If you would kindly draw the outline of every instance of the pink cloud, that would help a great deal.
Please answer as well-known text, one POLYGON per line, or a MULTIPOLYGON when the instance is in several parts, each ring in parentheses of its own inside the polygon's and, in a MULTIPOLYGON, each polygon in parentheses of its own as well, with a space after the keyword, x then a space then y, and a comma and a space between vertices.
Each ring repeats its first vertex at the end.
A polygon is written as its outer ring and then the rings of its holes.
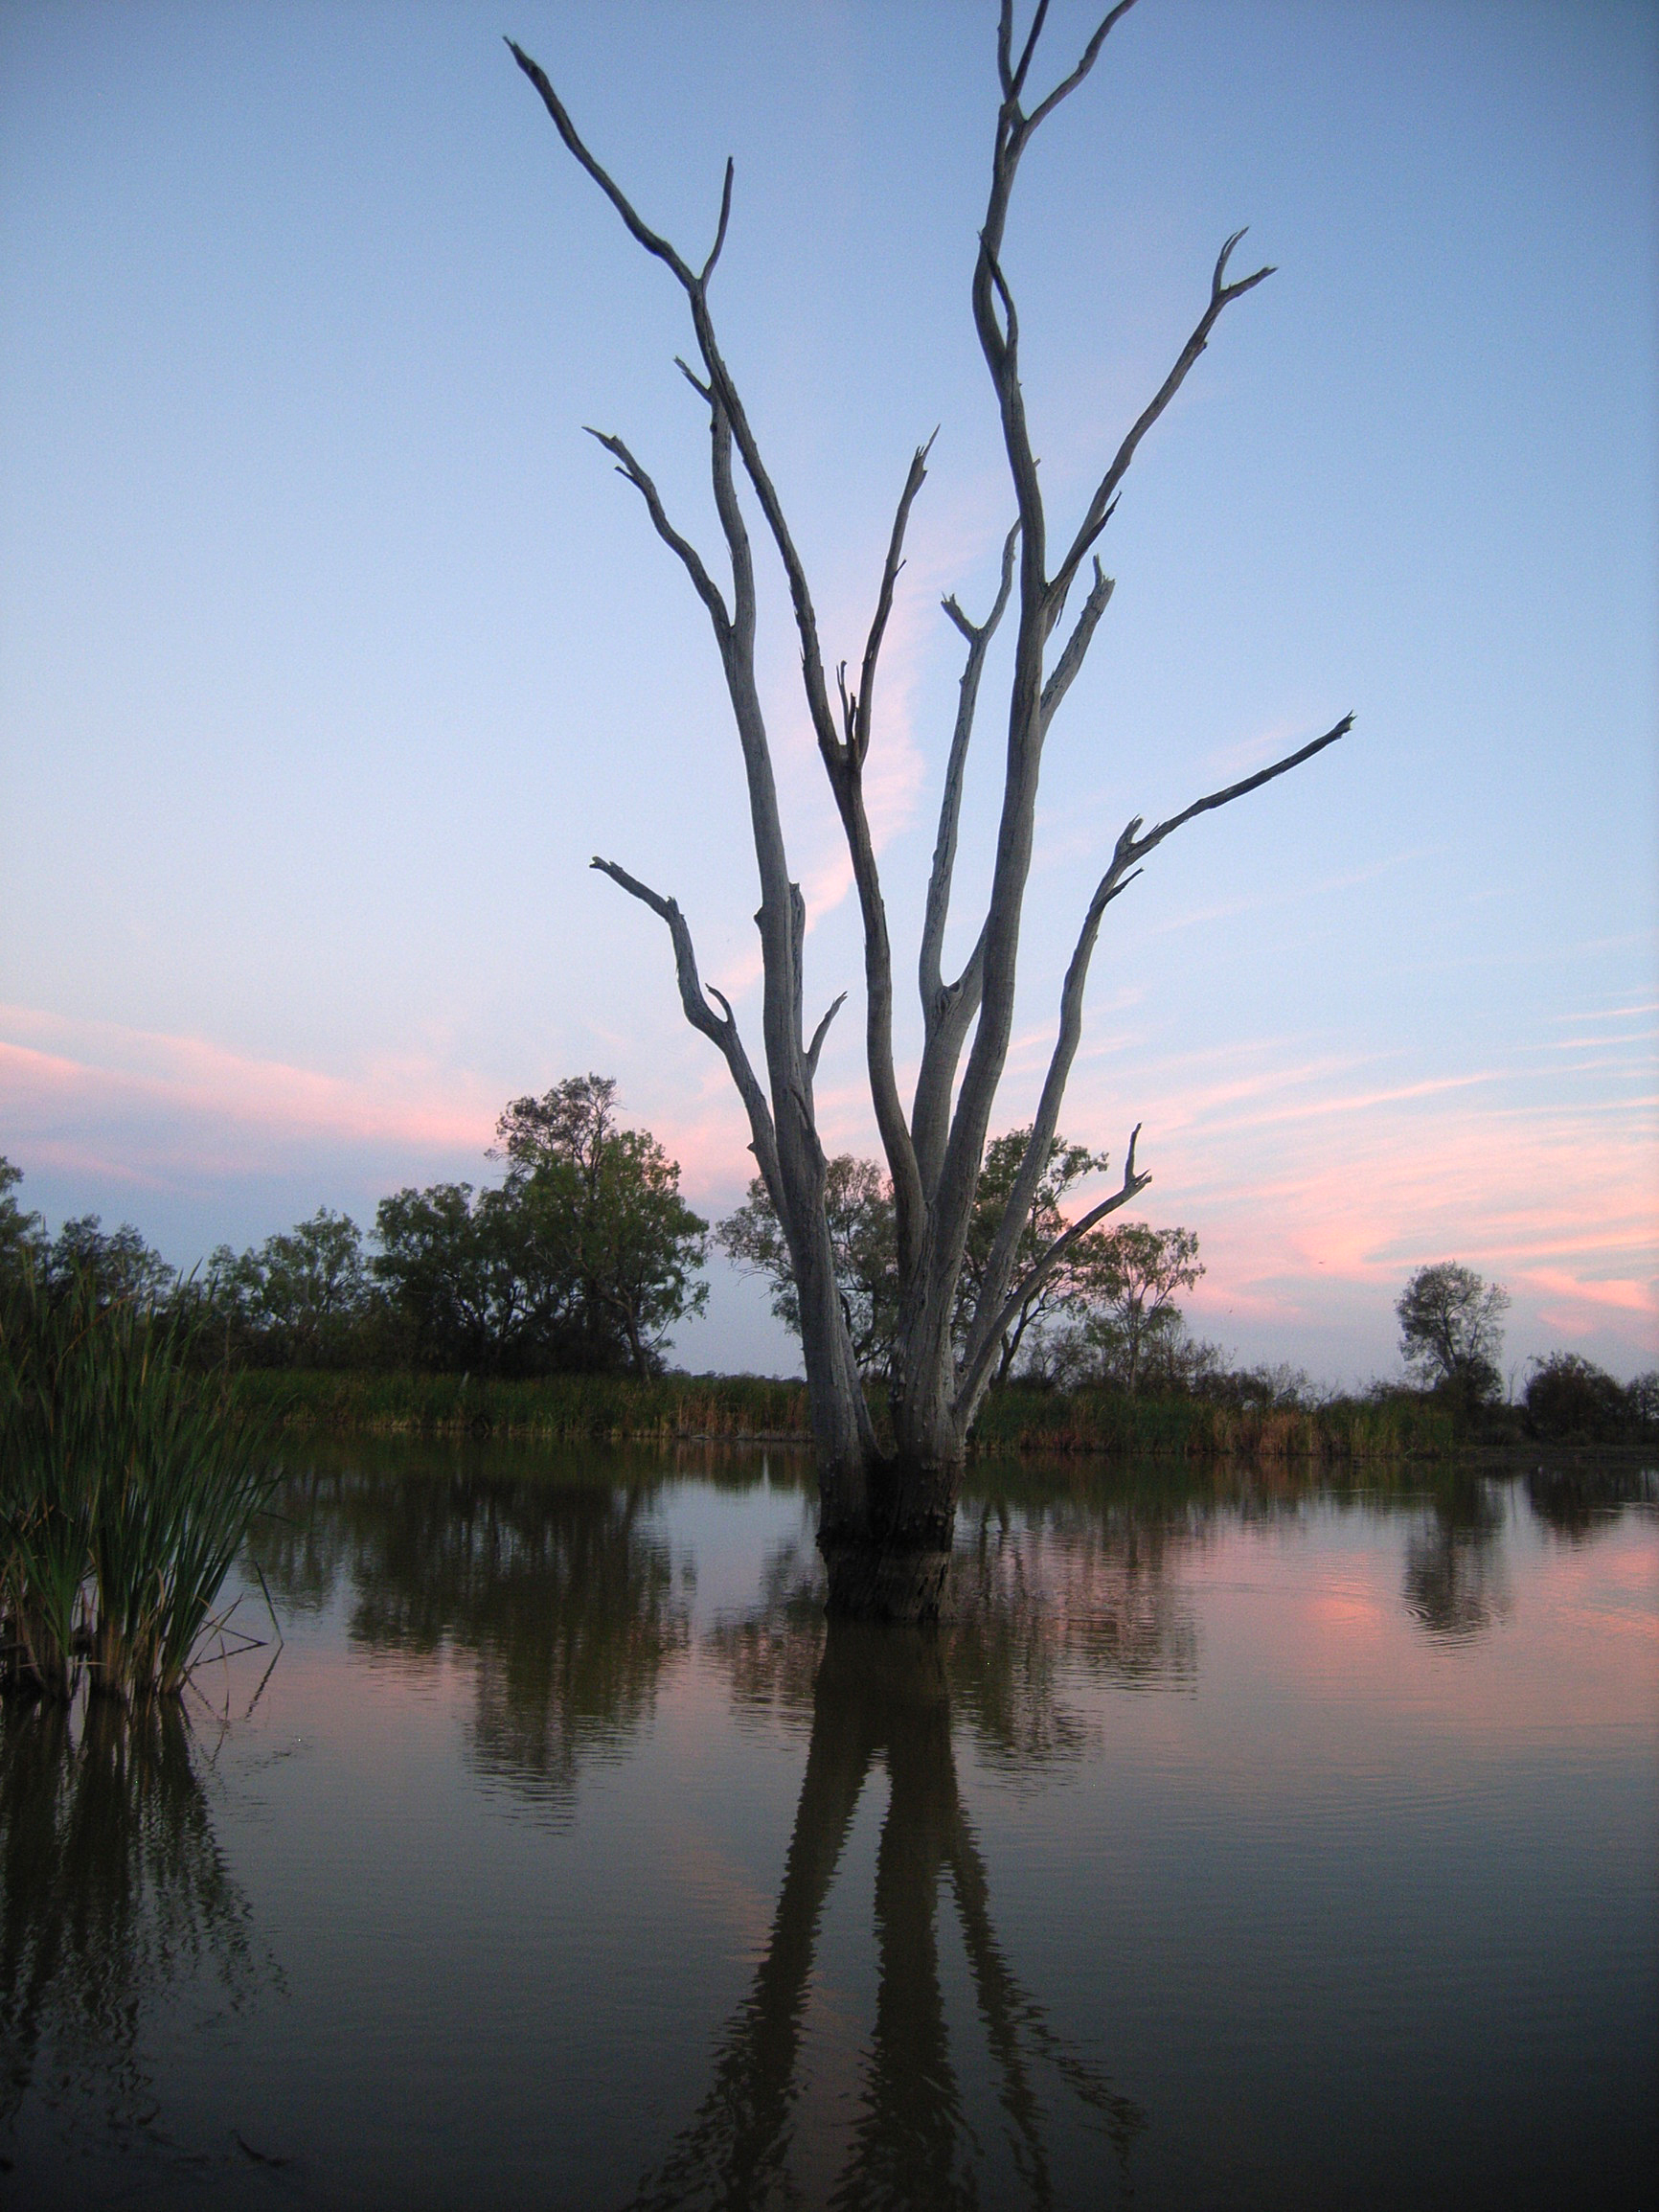
MULTIPOLYGON (((460 1147, 480 1151, 489 1142, 499 1102, 479 1079, 422 1060, 387 1060, 347 1076, 245 1055, 206 1038, 133 1029, 111 1023, 78 1021, 30 1009, 0 1007, 0 1103, 11 1127, 44 1124, 40 1133, 65 1163, 92 1164, 92 1155, 78 1138, 113 1119, 138 1113, 215 1126, 215 1149, 239 1152, 239 1138, 271 1133, 398 1142, 426 1152, 460 1147)), ((192 1154, 200 1156, 193 1130, 192 1154)))
POLYGON ((1522 1279, 1546 1292, 1577 1302, 1648 1314, 1659 1312, 1659 1301, 1652 1284, 1625 1279, 1588 1281, 1559 1271, 1529 1269, 1522 1279))

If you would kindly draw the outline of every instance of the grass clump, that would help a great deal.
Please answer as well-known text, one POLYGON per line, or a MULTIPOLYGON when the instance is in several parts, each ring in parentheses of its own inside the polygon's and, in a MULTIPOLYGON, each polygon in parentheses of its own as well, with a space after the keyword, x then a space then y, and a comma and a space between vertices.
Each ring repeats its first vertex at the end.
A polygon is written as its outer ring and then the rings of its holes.
POLYGON ((0 1311, 0 1683, 66 1702, 83 1673, 93 1692, 132 1699, 180 1693, 235 1556, 276 1478, 260 1424, 246 1418, 221 1374, 202 1370, 199 1319, 187 1304, 163 1311, 128 1298, 104 1299, 89 1274, 49 1287, 26 1269, 0 1311))

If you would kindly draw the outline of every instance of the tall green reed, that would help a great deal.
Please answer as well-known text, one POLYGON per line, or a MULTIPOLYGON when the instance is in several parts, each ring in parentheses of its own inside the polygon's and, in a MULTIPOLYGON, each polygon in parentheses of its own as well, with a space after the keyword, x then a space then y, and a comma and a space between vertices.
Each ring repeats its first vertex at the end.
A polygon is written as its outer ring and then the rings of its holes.
POLYGON ((275 1479, 261 1424, 244 1415, 224 1377, 201 1366, 201 1321, 187 1300, 162 1311, 125 1300, 102 1302, 86 1277, 52 1286, 26 1272, 0 1311, 0 1671, 14 1683, 64 1699, 83 1668, 93 1690, 125 1696, 175 1695, 182 1689, 229 1567, 275 1479))

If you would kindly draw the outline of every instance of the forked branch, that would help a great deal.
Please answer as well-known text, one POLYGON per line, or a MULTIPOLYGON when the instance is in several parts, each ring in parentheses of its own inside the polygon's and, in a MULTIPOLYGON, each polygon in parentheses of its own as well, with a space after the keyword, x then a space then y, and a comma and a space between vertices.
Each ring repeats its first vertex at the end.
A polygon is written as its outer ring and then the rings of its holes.
POLYGON ((1109 519, 1116 493, 1142 440, 1167 408, 1206 346, 1211 332, 1226 307, 1276 272, 1269 264, 1230 285, 1225 280, 1230 257, 1245 233, 1242 229, 1226 239, 1215 267, 1209 303, 1171 371, 1126 435, 1095 493, 1072 545, 1049 587, 1052 595, 1062 599, 1082 559, 1100 536, 1109 519))
POLYGON ((1081 1036, 1083 1004, 1088 973, 1105 907, 1134 881, 1143 859, 1172 832, 1199 814, 1230 803, 1300 765, 1344 736, 1353 723, 1352 713, 1327 734, 1256 774, 1196 802, 1141 835, 1141 818, 1133 818, 1120 834, 1111 860, 1091 900, 1063 985, 1057 1038, 1031 1134, 986 1266, 980 1302, 970 1336, 969 1361, 1001 1333, 991 1309, 999 1309, 1012 1271, 1014 1257, 1053 1145, 1069 1075, 1081 1036))
MULTIPOLYGON (((1119 0, 1102 21, 1091 37, 1078 65, 1033 111, 1027 126, 1028 132, 1036 128, 1054 109, 1080 84, 1093 68, 1105 39, 1116 23, 1134 4, 1134 0, 1119 0)), ((1024 65, 1029 64, 1045 9, 1039 6, 1028 45, 1024 65)))
POLYGON ((710 614, 723 653, 730 641, 731 618, 721 593, 709 575, 699 554, 670 521, 654 483, 620 437, 600 431, 589 425, 586 433, 618 461, 617 472, 640 491, 657 534, 680 559, 710 614))
MULTIPOLYGON (((720 1048, 749 1115, 755 1152, 775 1206, 782 1212, 783 1198, 775 1133, 770 1109, 743 1047, 732 1007, 722 993, 701 983, 690 930, 678 902, 656 892, 616 863, 595 855, 589 864, 658 915, 667 924, 672 944, 683 1010, 689 1022, 720 1048), (716 1000, 719 1014, 708 1001, 716 1000)), ((827 1015, 814 1045, 814 1053, 829 1020, 827 1015)))
POLYGON ((723 241, 733 171, 729 162, 719 236, 701 279, 691 269, 671 244, 646 225, 621 190, 582 142, 559 98, 542 69, 509 36, 506 41, 516 62, 540 96, 567 149, 611 201, 625 224, 639 244, 668 266, 690 295, 700 293, 723 241))

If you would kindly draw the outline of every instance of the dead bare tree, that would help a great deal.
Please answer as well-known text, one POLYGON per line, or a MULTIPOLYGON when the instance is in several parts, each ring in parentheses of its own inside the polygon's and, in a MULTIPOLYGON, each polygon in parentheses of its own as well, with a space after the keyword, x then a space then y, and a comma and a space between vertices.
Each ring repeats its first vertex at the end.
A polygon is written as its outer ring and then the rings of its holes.
POLYGON ((1202 314, 1163 383, 1127 432, 1055 566, 1020 387, 1018 316, 1000 255, 1018 164, 1034 134, 1086 78, 1132 0, 1116 0, 1069 73, 1028 108, 1026 93, 1049 2, 1041 0, 1016 53, 1012 0, 1002 0, 996 45, 1000 85, 989 200, 972 284, 972 318, 996 398, 1017 512, 990 614, 975 625, 951 597, 943 608, 967 644, 926 899, 919 969, 923 1028, 920 1071, 907 1117, 894 1060, 892 952, 863 787, 877 668, 911 511, 925 477, 928 447, 916 451, 900 495, 857 679, 839 667, 832 696, 807 574, 715 331, 708 295, 732 214, 733 166, 728 161, 714 245, 699 268, 648 226, 582 140, 544 71, 509 40, 571 154, 606 195, 635 240, 670 271, 687 297, 700 369, 678 363, 708 411, 714 499, 732 573, 724 589, 668 514, 651 477, 619 436, 594 431, 690 578, 714 627, 743 758, 761 889, 764 1085, 751 1063, 728 1000, 703 982, 679 905, 604 858, 592 864, 662 917, 671 935, 685 1016, 723 1053, 749 1116, 753 1149, 785 1237, 798 1288, 831 1611, 925 1621, 942 1609, 966 1441, 1011 1319, 1078 1240, 1147 1186, 1130 1137, 1120 1189, 1079 1218, 1015 1280, 1021 1236, 1046 1166, 1079 1035, 1088 969, 1104 912, 1170 832, 1299 765, 1347 733, 1352 717, 1284 759, 1147 829, 1139 816, 1125 825, 1087 909, 1062 989, 1057 1038, 1024 1158, 984 1273, 966 1348, 952 1344, 952 1316, 990 1114, 1011 1039, 1018 944, 1043 746, 1055 715, 1080 669, 1114 586, 1094 554, 1138 446, 1175 396, 1226 308, 1272 271, 1228 280, 1238 233, 1220 250, 1202 314), (805 901, 789 871, 756 673, 756 568, 739 494, 739 470, 759 506, 789 584, 807 707, 850 850, 864 928, 868 1081, 895 1194, 900 1285, 899 1342, 891 1404, 893 1449, 882 1449, 866 1402, 837 1286, 823 1201, 826 1161, 815 1125, 813 1077, 838 997, 808 1037, 803 1020, 805 901), (990 896, 974 947, 954 982, 941 973, 966 765, 987 650, 1010 605, 1017 614, 1002 807, 990 896), (1088 580, 1071 625, 1051 659, 1050 649, 1085 562, 1088 580))

